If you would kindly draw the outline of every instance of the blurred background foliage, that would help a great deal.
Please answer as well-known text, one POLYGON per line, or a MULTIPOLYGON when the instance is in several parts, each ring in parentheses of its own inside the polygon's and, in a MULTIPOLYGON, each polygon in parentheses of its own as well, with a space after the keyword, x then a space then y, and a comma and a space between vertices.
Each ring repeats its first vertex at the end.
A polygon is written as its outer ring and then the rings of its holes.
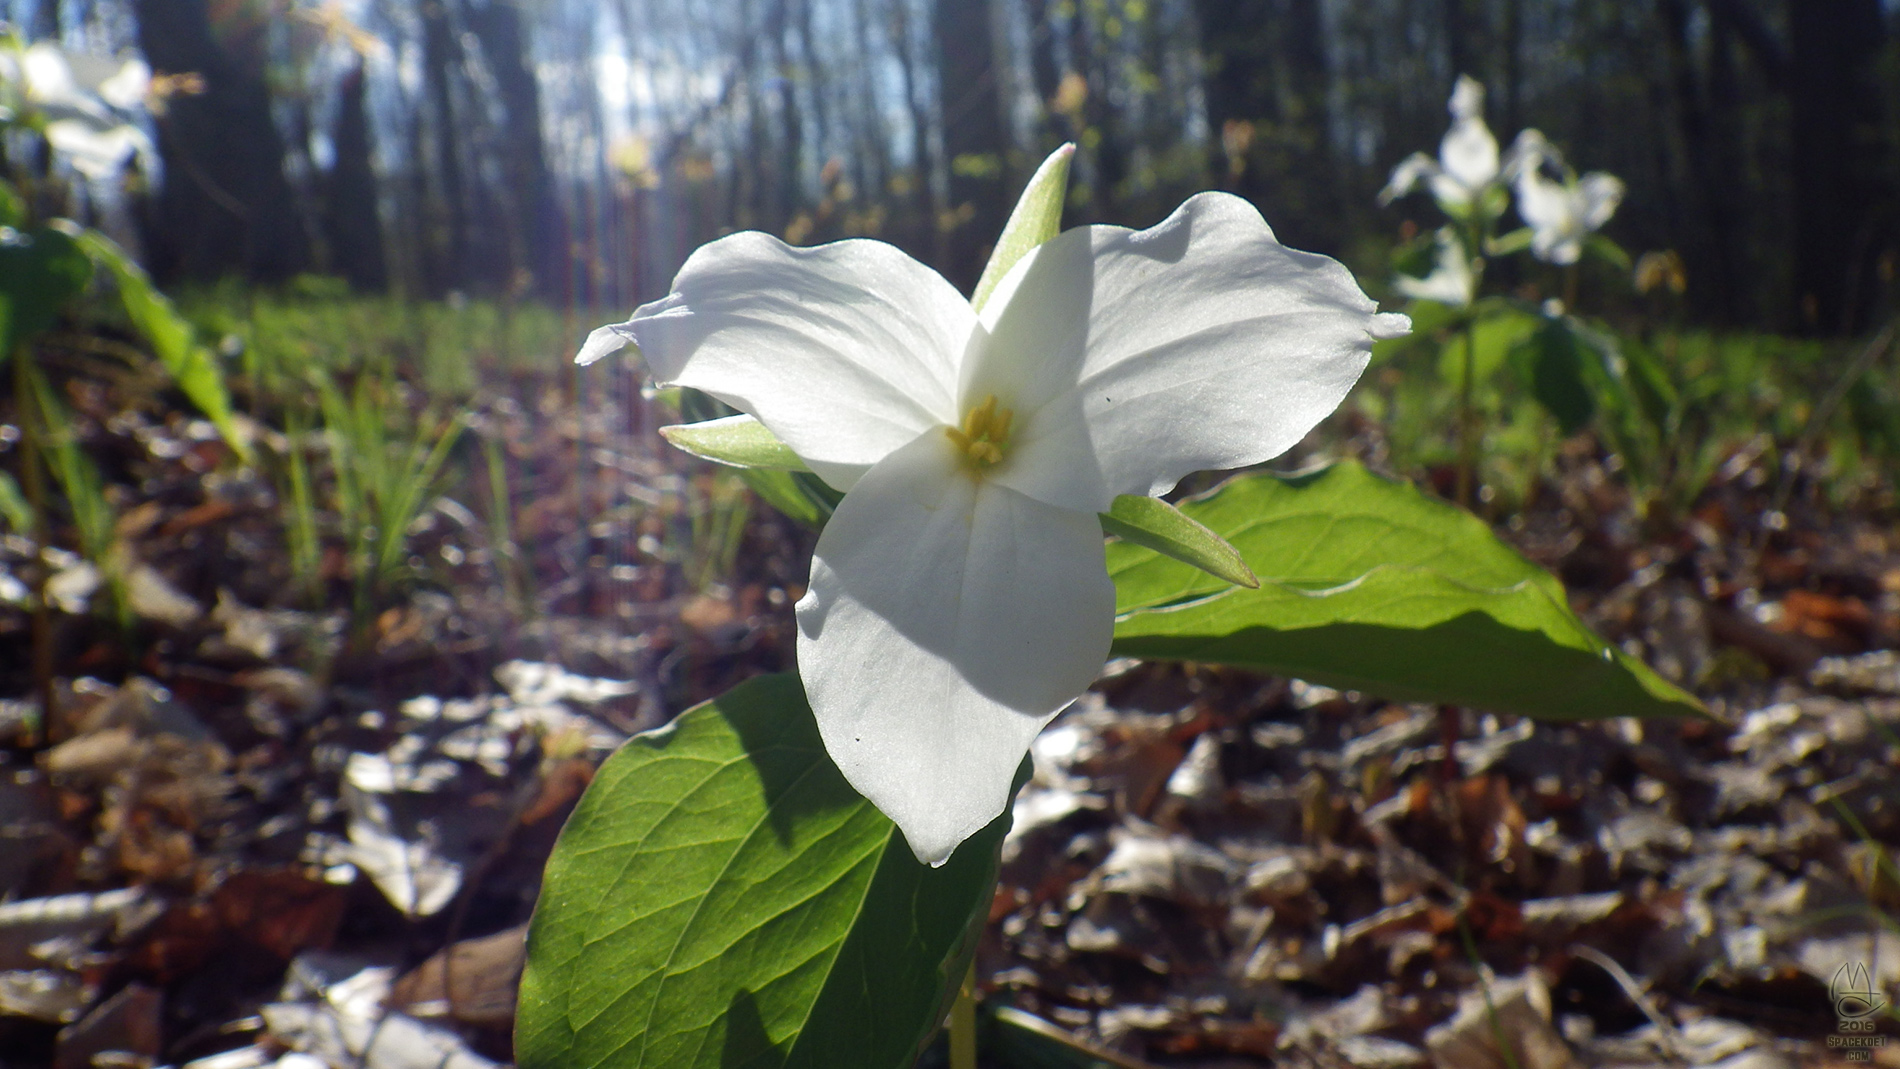
POLYGON ((72 190, 60 206, 136 248, 161 284, 335 276, 360 293, 540 299, 554 306, 625 309, 659 294, 689 250, 728 229, 761 228, 801 244, 863 234, 895 242, 968 288, 1026 174, 1060 141, 1080 144, 1068 221, 1150 225, 1193 190, 1225 187, 1254 200, 1287 243, 1343 258, 1368 280, 1385 277, 1390 246, 1430 220, 1378 208, 1373 197, 1398 159, 1437 143, 1453 78, 1467 73, 1490 87, 1490 123, 1507 134, 1534 124, 1570 155, 1622 177, 1630 192, 1610 231, 1630 251, 1676 250, 1685 289, 1626 309, 1708 326, 1833 336, 1862 330, 1893 304, 1900 215, 1900 7, 1888 0, 723 0, 6 0, 0 12, 27 36, 97 53, 140 52, 159 76, 197 75, 152 117, 157 149, 121 187, 72 190))

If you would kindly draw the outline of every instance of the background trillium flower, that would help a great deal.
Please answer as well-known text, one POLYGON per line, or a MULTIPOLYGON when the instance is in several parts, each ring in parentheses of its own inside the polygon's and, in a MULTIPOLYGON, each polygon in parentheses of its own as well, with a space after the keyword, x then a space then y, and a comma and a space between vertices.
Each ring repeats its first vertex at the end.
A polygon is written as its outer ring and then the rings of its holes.
POLYGON ((1517 212, 1532 229, 1532 253, 1539 258, 1560 265, 1576 263, 1580 257, 1584 239, 1611 219, 1624 194, 1624 183, 1606 172, 1591 172, 1580 179, 1570 178, 1561 183, 1548 178, 1536 162, 1519 170, 1515 180, 1517 212))
POLYGON ((1461 215, 1469 211, 1499 178, 1501 167, 1498 143, 1483 119, 1484 88, 1480 82, 1460 74, 1447 105, 1454 122, 1442 140, 1437 161, 1422 153, 1415 153, 1396 166, 1387 185, 1378 198, 1383 205, 1415 189, 1421 181, 1427 182, 1433 195, 1448 214, 1461 215))
POLYGON ((134 155, 152 156, 152 143, 133 118, 141 109, 152 77, 149 67, 140 59, 121 60, 66 51, 48 42, 40 42, 0 57, 0 80, 13 85, 25 111, 40 118, 48 144, 87 178, 102 179, 112 176, 134 155))
POLYGON ((578 360, 585 363, 635 341, 659 382, 698 388, 756 417, 845 496, 817 543, 808 594, 797 604, 799 669, 827 751, 850 782, 897 823, 919 860, 937 865, 1006 807, 1013 776, 1035 734, 1095 679, 1110 649, 1114 602, 1097 515, 1119 494, 1162 494, 1191 471, 1247 466, 1281 454, 1338 405, 1366 366, 1372 340, 1406 332, 1404 316, 1379 314, 1346 269, 1328 258, 1285 249, 1249 203, 1224 193, 1201 193, 1149 231, 1095 225, 1059 234, 1018 261, 979 313, 944 279, 889 245, 862 239, 797 249, 759 232, 730 235, 696 250, 677 275, 672 294, 591 335, 578 360))

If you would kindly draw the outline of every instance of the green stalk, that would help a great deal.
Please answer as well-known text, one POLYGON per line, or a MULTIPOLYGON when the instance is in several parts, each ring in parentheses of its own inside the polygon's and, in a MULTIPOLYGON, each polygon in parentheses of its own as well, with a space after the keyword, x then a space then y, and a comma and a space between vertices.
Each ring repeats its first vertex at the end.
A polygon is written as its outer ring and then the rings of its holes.
MULTIPOLYGON (((1454 497, 1457 504, 1469 510, 1473 505, 1478 457, 1477 421, 1474 409, 1476 332, 1474 309, 1467 306, 1463 318, 1464 346, 1457 426, 1459 446, 1454 497)), ((1471 265, 1474 296, 1480 287, 1483 262, 1477 253, 1485 248, 1486 223, 1475 216, 1463 237, 1464 247, 1461 251, 1471 265)))
POLYGON ((532 607, 528 596, 525 569, 518 545, 513 535, 510 516, 512 497, 508 482, 505 453, 500 438, 491 434, 482 434, 481 438, 489 476, 490 512, 490 539, 496 559, 495 566, 502 580, 507 597, 518 615, 526 616, 532 607))
POLYGON ((322 608, 321 569, 321 544, 317 528, 315 506, 309 462, 303 446, 309 429, 305 416, 293 408, 286 430, 290 443, 286 459, 292 510, 291 521, 287 528, 292 570, 307 608, 315 612, 322 608))
POLYGON ((35 389, 27 346, 21 345, 13 354, 16 402, 19 407, 23 488, 32 512, 31 540, 36 554, 28 574, 33 606, 30 628, 32 676, 41 701, 41 720, 36 743, 45 744, 61 733, 55 730, 60 725, 53 672, 52 620, 46 597, 47 566, 44 553, 50 539, 47 494, 41 449, 42 422, 37 411, 35 389))
POLYGON ((1474 411, 1475 351, 1476 342, 1475 319, 1467 313, 1464 322, 1464 348, 1457 420, 1459 447, 1454 498, 1457 504, 1468 509, 1473 505, 1474 474, 1477 463, 1476 421, 1474 411))
POLYGON ((973 960, 952 1006, 949 1023, 949 1069, 976 1069, 976 1010, 974 998, 975 968, 973 960))

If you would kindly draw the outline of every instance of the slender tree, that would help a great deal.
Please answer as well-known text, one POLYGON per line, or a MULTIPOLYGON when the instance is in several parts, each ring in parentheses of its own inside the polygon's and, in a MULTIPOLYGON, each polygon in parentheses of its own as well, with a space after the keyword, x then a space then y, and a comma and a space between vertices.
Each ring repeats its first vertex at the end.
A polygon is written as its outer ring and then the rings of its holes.
POLYGON ((160 74, 196 74, 202 82, 202 92, 176 96, 159 124, 158 145, 165 164, 165 178, 146 216, 145 241, 153 272, 162 280, 211 279, 232 273, 264 282, 285 279, 309 266, 309 250, 298 206, 284 172, 284 143, 273 120, 266 80, 266 12, 261 4, 230 4, 214 35, 206 0, 133 0, 138 42, 151 67, 160 74))

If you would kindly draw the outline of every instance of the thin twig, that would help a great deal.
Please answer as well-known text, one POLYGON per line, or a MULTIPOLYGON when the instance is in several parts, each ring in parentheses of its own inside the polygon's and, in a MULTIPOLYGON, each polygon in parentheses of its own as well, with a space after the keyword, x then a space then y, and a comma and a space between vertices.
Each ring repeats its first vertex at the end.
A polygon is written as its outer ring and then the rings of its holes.
POLYGON ((1645 1015, 1657 1029, 1665 1057, 1674 1060, 1681 1059, 1682 1040, 1676 1029, 1657 1009, 1648 995, 1631 975, 1614 959, 1592 947, 1580 944, 1570 947, 1571 953, 1595 964, 1606 971, 1618 984, 1627 996, 1645 1015))

